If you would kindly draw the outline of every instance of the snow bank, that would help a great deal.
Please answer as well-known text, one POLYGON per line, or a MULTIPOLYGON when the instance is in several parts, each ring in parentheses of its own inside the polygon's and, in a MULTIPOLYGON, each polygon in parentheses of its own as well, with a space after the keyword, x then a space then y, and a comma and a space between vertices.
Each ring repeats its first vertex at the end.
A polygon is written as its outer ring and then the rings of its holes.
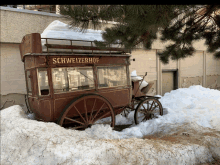
POLYGON ((187 145, 163 143, 151 140, 134 138, 128 139, 114 140, 108 139, 111 131, 112 135, 116 132, 107 127, 103 127, 102 125, 98 125, 97 128, 93 127, 84 131, 77 131, 63 128, 54 123, 46 123, 28 119, 22 111, 21 106, 14 106, 1 111, 1 164, 7 165, 8 164, 22 164, 27 165, 31 164, 35 165, 42 164, 88 164, 162 164, 192 164, 204 162, 212 160, 212 155, 210 151, 207 147, 194 144, 187 145), (98 134, 105 134, 107 139, 98 139, 94 136, 98 134))
MULTIPOLYGON (((189 88, 183 88, 167 93, 160 100, 163 106, 168 109, 168 114, 155 119, 144 122, 137 125, 133 125, 129 128, 125 129, 121 132, 114 131, 110 127, 99 124, 87 129, 84 131, 78 131, 69 129, 65 129, 54 123, 39 122, 31 119, 23 112, 21 107, 17 105, 8 108, 1 111, 1 164, 37 164, 129 164, 193 164, 211 161, 213 156, 220 158, 220 136, 218 131, 220 131, 219 125, 220 117, 220 91, 204 88, 200 86, 192 86, 189 88), (186 136, 186 143, 172 143, 174 142, 158 139, 142 139, 143 136, 157 136, 155 137, 166 136, 176 133, 180 133, 182 138, 182 131, 190 134, 189 138, 193 138, 195 134, 200 134, 202 139, 198 138, 196 142, 192 142, 186 136), (203 136, 206 134, 213 134, 213 136, 203 136)), ((119 114, 116 118, 116 122, 122 124, 133 123, 133 115, 131 114, 126 118, 119 114)))

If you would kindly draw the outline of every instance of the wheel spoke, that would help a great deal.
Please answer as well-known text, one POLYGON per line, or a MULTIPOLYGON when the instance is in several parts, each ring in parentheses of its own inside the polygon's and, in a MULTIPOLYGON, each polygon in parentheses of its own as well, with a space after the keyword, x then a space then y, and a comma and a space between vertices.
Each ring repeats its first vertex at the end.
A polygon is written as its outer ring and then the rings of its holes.
POLYGON ((79 111, 74 104, 74 107, 77 111, 78 113, 85 123, 86 123, 86 121, 83 117, 79 111))
POLYGON ((110 112, 109 112, 107 113, 106 113, 99 117, 94 120, 93 122, 97 122, 96 121, 106 117, 103 116, 106 116, 110 114, 110 112))
POLYGON ((146 112, 146 109, 143 103, 142 106, 146 112))
POLYGON ((90 118, 89 121, 91 121, 93 114, 92 116, 94 108, 95 107, 96 99, 95 100, 90 114, 90 118))
POLYGON ((143 122, 146 118, 146 117, 145 115, 141 122, 143 122))
POLYGON ((85 113, 86 120, 88 123, 88 117, 86 104, 86 99, 84 99, 84 103, 85 113))
POLYGON ((97 115, 105 104, 105 101, 97 112, 96 112, 95 116, 94 116, 92 121, 94 121, 94 119, 95 119, 97 115))
POLYGON ((79 124, 83 125, 86 124, 79 121, 66 117, 64 119, 74 122, 79 124))
POLYGON ((154 103, 154 100, 153 103, 152 102, 151 106, 149 110, 151 110, 152 107, 154 103))
POLYGON ((157 108, 156 107, 160 106, 158 105, 154 107, 153 107, 152 111, 153 111, 157 108))

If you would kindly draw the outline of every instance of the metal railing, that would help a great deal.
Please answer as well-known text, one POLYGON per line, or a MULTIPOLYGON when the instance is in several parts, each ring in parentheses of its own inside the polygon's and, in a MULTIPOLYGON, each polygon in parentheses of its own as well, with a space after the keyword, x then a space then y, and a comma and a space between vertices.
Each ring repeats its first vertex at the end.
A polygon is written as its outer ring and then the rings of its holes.
MULTIPOLYGON (((66 39, 52 38, 41 38, 41 40, 46 40, 46 44, 43 45, 47 47, 47 53, 49 53, 49 48, 62 49, 71 49, 71 50, 73 54, 73 50, 91 50, 93 55, 94 51, 109 51, 110 54, 114 52, 111 51, 115 51, 123 53, 131 53, 130 49, 128 49, 122 48, 122 45, 120 44, 110 44, 105 47, 98 47, 95 43, 95 41, 79 40, 66 39), (47 41, 49 40, 53 40, 55 41, 60 40, 69 41, 70 44, 69 45, 55 44, 51 44, 47 41), (86 46, 74 45, 73 42, 86 42, 91 44, 91 46, 86 46), (114 45, 118 45, 118 47, 111 47, 114 45)), ((105 43, 107 42, 103 42, 101 43, 105 43)))

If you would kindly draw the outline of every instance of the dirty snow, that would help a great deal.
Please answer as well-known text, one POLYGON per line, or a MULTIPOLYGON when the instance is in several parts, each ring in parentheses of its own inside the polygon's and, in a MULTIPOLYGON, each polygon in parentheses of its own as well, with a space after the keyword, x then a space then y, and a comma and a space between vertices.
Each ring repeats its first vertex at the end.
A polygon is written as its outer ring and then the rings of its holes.
POLYGON ((191 86, 191 87, 178 89, 165 94, 160 100, 163 106, 169 112, 165 115, 136 125, 134 125, 133 116, 131 112, 126 119, 120 114, 116 116, 116 123, 125 124, 132 124, 130 128, 125 129, 120 132, 112 130, 109 126, 105 126, 100 124, 95 125, 83 131, 78 131, 70 129, 65 129, 54 123, 49 123, 33 120, 31 115, 27 116, 19 105, 10 107, 1 111, 1 164, 5 165, 10 164, 46 164, 138 164, 193 164, 211 161, 213 157, 220 158, 220 91, 212 89, 205 88, 201 86, 191 86), (163 136, 165 137, 179 132, 179 136, 189 138, 196 137, 197 134, 204 135, 198 137, 195 142, 191 142, 186 139, 186 143, 181 142, 177 143, 156 139, 143 138, 151 135, 157 137, 163 136), (205 136, 205 134, 213 134, 213 136, 205 136))

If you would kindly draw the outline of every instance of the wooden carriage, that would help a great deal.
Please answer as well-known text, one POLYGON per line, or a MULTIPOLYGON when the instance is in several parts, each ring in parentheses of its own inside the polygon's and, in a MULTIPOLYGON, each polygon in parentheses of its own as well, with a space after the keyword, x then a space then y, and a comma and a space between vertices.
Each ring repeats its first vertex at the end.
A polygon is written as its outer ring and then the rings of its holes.
MULTIPOLYGON (((94 42, 90 41, 57 39, 51 38, 41 38, 40 33, 33 33, 24 36, 20 45, 21 59, 24 63, 27 91, 27 101, 31 110, 35 115, 38 120, 42 120, 48 122, 56 122, 62 126, 70 126, 76 129, 83 129, 93 124, 99 122, 101 119, 109 117, 105 124, 110 124, 113 128, 115 124, 115 115, 122 112, 126 108, 135 106, 131 106, 133 98, 143 98, 143 94, 137 93, 138 97, 132 96, 132 88, 129 71, 130 59, 130 50, 116 47, 108 47, 102 48, 95 46, 94 42)), ((133 87, 133 93, 137 87, 133 87)))

